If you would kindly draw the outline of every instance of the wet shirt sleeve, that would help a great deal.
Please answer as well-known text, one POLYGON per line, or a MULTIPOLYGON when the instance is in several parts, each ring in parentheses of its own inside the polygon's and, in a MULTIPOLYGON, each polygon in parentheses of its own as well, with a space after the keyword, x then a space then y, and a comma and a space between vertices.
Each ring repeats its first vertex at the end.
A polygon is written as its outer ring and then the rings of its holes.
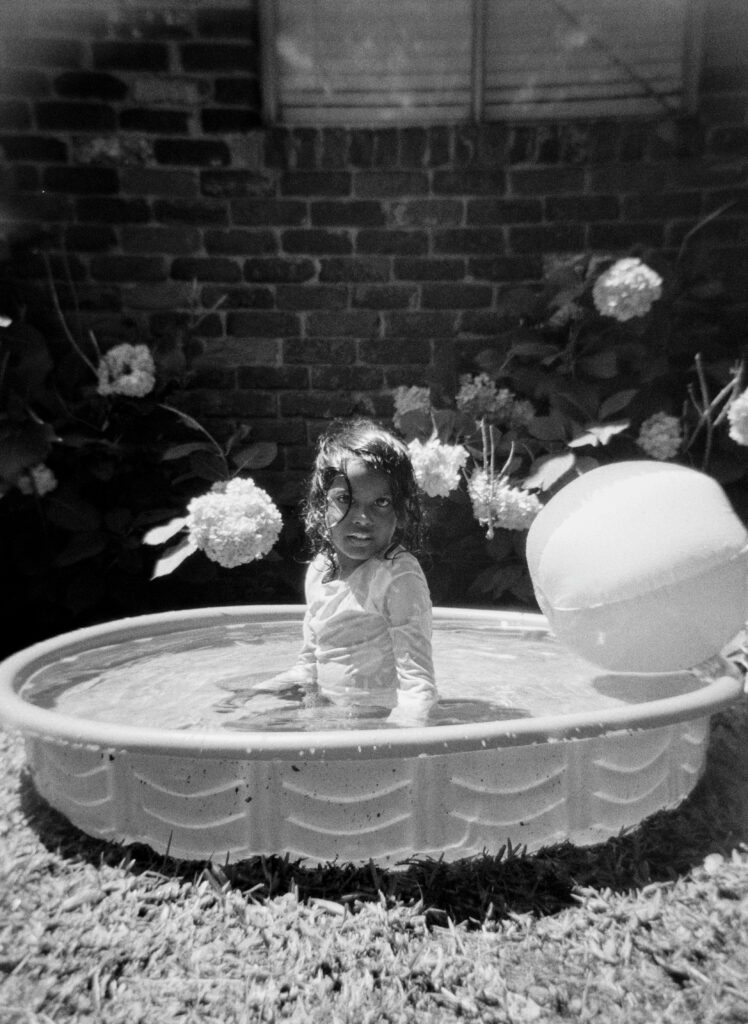
POLYGON ((437 690, 434 675, 432 652, 432 608, 428 585, 420 567, 416 564, 394 572, 392 580, 385 596, 385 615, 388 620, 397 676, 397 708, 409 713, 425 713, 437 701, 437 690))

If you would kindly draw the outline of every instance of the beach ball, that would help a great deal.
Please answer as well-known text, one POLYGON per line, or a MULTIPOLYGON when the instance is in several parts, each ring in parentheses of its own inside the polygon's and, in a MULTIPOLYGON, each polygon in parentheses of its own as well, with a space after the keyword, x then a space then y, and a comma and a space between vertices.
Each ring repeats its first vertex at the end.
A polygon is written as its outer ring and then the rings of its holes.
POLYGON ((536 598, 559 642, 588 661, 609 671, 653 673, 689 669, 719 652, 739 632, 748 615, 748 534, 718 482, 704 473, 677 465, 641 460, 603 466, 582 475, 558 492, 538 514, 527 535, 527 560, 536 598))

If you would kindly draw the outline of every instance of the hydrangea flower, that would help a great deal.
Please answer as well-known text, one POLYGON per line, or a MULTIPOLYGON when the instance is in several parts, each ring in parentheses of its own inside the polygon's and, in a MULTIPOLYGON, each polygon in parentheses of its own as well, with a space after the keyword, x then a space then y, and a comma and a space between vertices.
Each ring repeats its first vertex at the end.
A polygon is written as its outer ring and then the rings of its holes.
POLYGON ((435 437, 424 443, 417 439, 411 441, 408 446, 417 483, 425 493, 431 497, 445 497, 459 485, 460 471, 464 466, 468 457, 467 451, 461 445, 448 445, 440 443, 435 437))
POLYGON ((595 306, 601 315, 612 317, 621 322, 637 317, 643 316, 650 311, 652 304, 662 295, 662 277, 636 257, 619 259, 598 278, 593 287, 592 295, 595 306))
POLYGON ((278 539, 282 526, 282 517, 269 495, 249 478, 235 478, 230 481, 215 483, 209 492, 190 501, 187 510, 187 526, 190 540, 212 560, 228 569, 263 557, 270 551, 278 539))
POLYGON ((728 421, 730 425, 729 432, 730 438, 740 445, 748 446, 748 388, 733 400, 728 409, 727 414, 728 421))
POLYGON ((401 386, 393 391, 395 410, 393 421, 395 427, 399 429, 402 417, 410 412, 421 411, 428 413, 431 407, 430 389, 426 387, 413 386, 409 387, 401 386))
POLYGON ((530 401, 518 398, 507 388, 497 389, 496 384, 487 374, 482 373, 475 376, 467 374, 460 377, 460 387, 456 397, 456 404, 459 409, 472 415, 477 419, 486 417, 501 425, 512 427, 524 426, 535 416, 535 409, 530 401))
POLYGON ((26 495, 36 494, 42 496, 54 490, 57 486, 57 480, 52 470, 44 464, 41 463, 29 469, 28 473, 23 474, 16 480, 16 485, 21 492, 26 495))
POLYGON ((542 507, 541 503, 535 495, 520 488, 511 486, 503 477, 491 477, 486 470, 481 469, 475 472, 468 482, 468 492, 472 503, 474 515, 478 522, 491 528, 496 527, 512 530, 527 530, 542 507))
POLYGON ((666 460, 674 458, 681 446, 683 439, 681 424, 678 418, 663 412, 657 412, 642 423, 637 440, 638 446, 651 458, 659 460, 666 460))
POLYGON ((136 345, 125 343, 112 347, 105 353, 98 366, 98 393, 103 396, 117 394, 132 397, 142 397, 151 392, 155 384, 155 365, 150 349, 146 344, 136 345))

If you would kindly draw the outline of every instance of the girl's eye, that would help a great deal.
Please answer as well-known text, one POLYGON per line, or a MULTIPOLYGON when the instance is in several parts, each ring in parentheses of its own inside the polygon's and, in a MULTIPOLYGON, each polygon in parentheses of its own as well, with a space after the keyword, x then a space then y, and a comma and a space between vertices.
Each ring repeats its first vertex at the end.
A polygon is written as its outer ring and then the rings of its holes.
POLYGON ((375 505, 380 508, 389 508, 392 504, 392 499, 389 497, 383 496, 375 499, 375 505))
POLYGON ((328 494, 328 501, 340 507, 345 507, 347 508, 350 503, 350 497, 348 493, 344 491, 336 491, 328 494))

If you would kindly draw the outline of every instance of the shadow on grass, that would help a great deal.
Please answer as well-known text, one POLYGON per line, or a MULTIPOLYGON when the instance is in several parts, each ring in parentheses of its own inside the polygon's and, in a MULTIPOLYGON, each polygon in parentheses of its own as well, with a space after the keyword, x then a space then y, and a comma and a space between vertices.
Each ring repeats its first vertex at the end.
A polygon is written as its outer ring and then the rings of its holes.
POLYGON ((124 865, 135 874, 149 872, 193 883, 207 877, 218 888, 227 885, 259 900, 295 891, 300 899, 320 898, 353 905, 356 901, 381 900, 411 904, 420 901, 434 924, 450 920, 476 925, 512 913, 552 914, 572 904, 579 885, 625 892, 655 882, 675 880, 715 852, 726 855, 748 839, 748 699, 714 718, 706 772, 688 799, 675 810, 656 813, 639 827, 595 847, 577 847, 566 843, 529 855, 516 848, 452 863, 418 859, 406 862, 399 871, 384 871, 372 863, 363 867, 334 863, 316 866, 278 856, 253 858, 229 865, 176 861, 137 844, 124 847, 87 837, 39 797, 26 770, 21 775, 21 806, 26 819, 47 848, 67 859, 97 864, 124 865))

